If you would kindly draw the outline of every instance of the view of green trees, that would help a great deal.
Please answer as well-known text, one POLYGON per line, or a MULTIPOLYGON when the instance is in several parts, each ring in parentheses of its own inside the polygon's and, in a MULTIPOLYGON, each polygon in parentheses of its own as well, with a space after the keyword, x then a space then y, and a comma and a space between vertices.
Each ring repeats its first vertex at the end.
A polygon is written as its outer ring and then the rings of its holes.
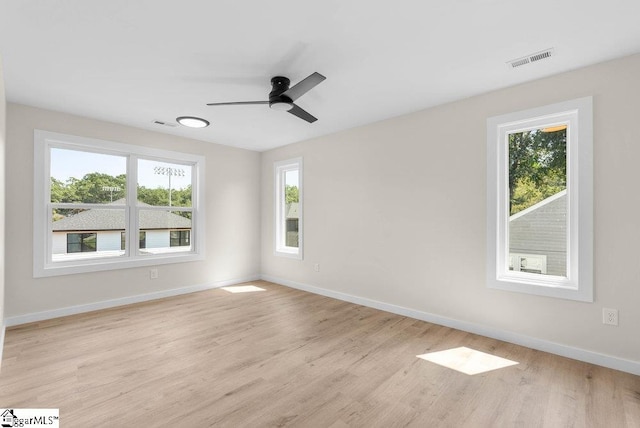
POLYGON ((517 213, 565 189, 567 168, 566 155, 566 127, 554 131, 539 129, 517 133, 509 134, 509 169, 510 215, 517 213))
MULTIPOLYGON (((107 174, 99 173, 88 173, 82 179, 72 178, 64 182, 51 177, 51 202, 60 203, 108 203, 125 197, 126 181, 126 176, 122 174, 115 177, 107 174), (104 188, 119 188, 120 190, 109 191, 104 188)), ((191 185, 183 189, 171 189, 171 205, 169 201, 169 188, 157 188, 153 189, 138 185, 138 200, 144 203, 155 206, 167 206, 186 207, 191 206, 191 185)))
POLYGON ((296 186, 290 185, 286 185, 285 188, 285 202, 286 204, 295 203, 299 202, 299 188, 296 186))

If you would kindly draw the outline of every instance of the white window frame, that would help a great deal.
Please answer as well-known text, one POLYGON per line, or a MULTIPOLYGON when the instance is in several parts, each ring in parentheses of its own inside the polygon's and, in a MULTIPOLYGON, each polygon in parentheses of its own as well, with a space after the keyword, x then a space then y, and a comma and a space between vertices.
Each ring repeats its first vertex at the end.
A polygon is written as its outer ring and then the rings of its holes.
POLYGON ((275 210, 274 241, 275 255, 302 260, 303 258, 303 194, 303 160, 301 156, 297 158, 280 161, 274 163, 274 200, 275 210), (298 232, 298 247, 291 247, 286 245, 286 223, 284 218, 286 201, 285 196, 285 174, 292 170, 297 170, 299 179, 298 232))
POLYGON ((487 286, 491 288, 587 302, 593 302, 593 116, 592 97, 586 97, 528 110, 492 117, 487 120, 487 286), (568 212, 567 245, 567 277, 513 271, 509 271, 509 236, 508 141, 507 134, 567 123, 567 208, 568 212))
MULTIPOLYGON (((40 130, 34 130, 34 226, 33 246, 34 250, 33 271, 34 277, 44 277, 156 265, 203 260, 205 256, 205 206, 204 197, 205 159, 201 156, 84 137, 63 134, 40 130), (113 207, 125 211, 126 249, 124 256, 97 258, 84 260, 52 261, 52 228, 50 206, 50 153, 52 148, 59 148, 127 157, 127 204, 113 207), (160 254, 139 254, 139 244, 138 215, 141 209, 164 210, 168 207, 137 206, 137 159, 155 160, 186 165, 192 167, 192 207, 174 207, 192 212, 191 251, 160 254)), ((69 204, 70 208, 110 208, 102 204, 69 204)))

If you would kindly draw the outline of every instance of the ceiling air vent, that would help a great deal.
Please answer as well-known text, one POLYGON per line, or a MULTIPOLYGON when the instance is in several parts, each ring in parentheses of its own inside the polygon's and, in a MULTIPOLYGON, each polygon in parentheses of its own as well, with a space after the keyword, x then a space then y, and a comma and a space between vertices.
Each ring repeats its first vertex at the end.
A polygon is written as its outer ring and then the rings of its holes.
POLYGON ((512 68, 515 68, 535 62, 549 58, 554 54, 554 49, 550 48, 543 51, 538 52, 516 59, 512 60, 506 63, 512 68))
POLYGON ((177 125, 178 124, 167 122, 162 121, 158 120, 156 120, 152 123, 159 125, 170 127, 176 127, 177 125))

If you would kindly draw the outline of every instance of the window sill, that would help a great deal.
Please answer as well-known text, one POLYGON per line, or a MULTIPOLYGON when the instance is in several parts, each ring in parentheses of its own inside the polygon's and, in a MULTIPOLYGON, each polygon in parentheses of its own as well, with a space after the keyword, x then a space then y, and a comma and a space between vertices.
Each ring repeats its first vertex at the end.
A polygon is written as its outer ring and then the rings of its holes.
POLYGON ((593 302, 593 295, 590 289, 581 289, 577 285, 573 285, 565 279, 564 281, 552 281, 552 279, 533 281, 522 278, 509 277, 504 279, 488 278, 487 284, 488 288, 521 293, 585 302, 593 302))
POLYGON ((277 256, 295 259, 302 260, 302 253, 300 249, 299 248, 287 247, 282 247, 284 248, 280 248, 276 249, 275 254, 277 256))
POLYGON ((103 259, 97 258, 92 258, 86 261, 82 260, 69 261, 62 263, 51 263, 42 268, 35 266, 33 274, 34 278, 68 275, 82 273, 96 272, 150 266, 188 262, 204 260, 204 255, 191 252, 178 255, 174 253, 165 255, 154 254, 152 258, 145 259, 143 255, 134 259, 108 258, 103 259))

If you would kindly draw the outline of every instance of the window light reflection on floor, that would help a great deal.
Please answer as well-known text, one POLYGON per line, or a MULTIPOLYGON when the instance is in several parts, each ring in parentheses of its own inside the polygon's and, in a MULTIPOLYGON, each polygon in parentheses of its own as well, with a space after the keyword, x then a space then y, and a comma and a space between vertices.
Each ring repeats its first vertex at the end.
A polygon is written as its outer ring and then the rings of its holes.
POLYGON ((469 375, 473 375, 507 367, 519 364, 518 362, 513 361, 478 351, 465 347, 460 347, 447 350, 418 355, 417 357, 469 375))
POLYGON ((249 292, 266 291, 265 289, 252 285, 248 285, 244 286, 235 286, 221 287, 221 289, 231 293, 245 293, 249 292))

